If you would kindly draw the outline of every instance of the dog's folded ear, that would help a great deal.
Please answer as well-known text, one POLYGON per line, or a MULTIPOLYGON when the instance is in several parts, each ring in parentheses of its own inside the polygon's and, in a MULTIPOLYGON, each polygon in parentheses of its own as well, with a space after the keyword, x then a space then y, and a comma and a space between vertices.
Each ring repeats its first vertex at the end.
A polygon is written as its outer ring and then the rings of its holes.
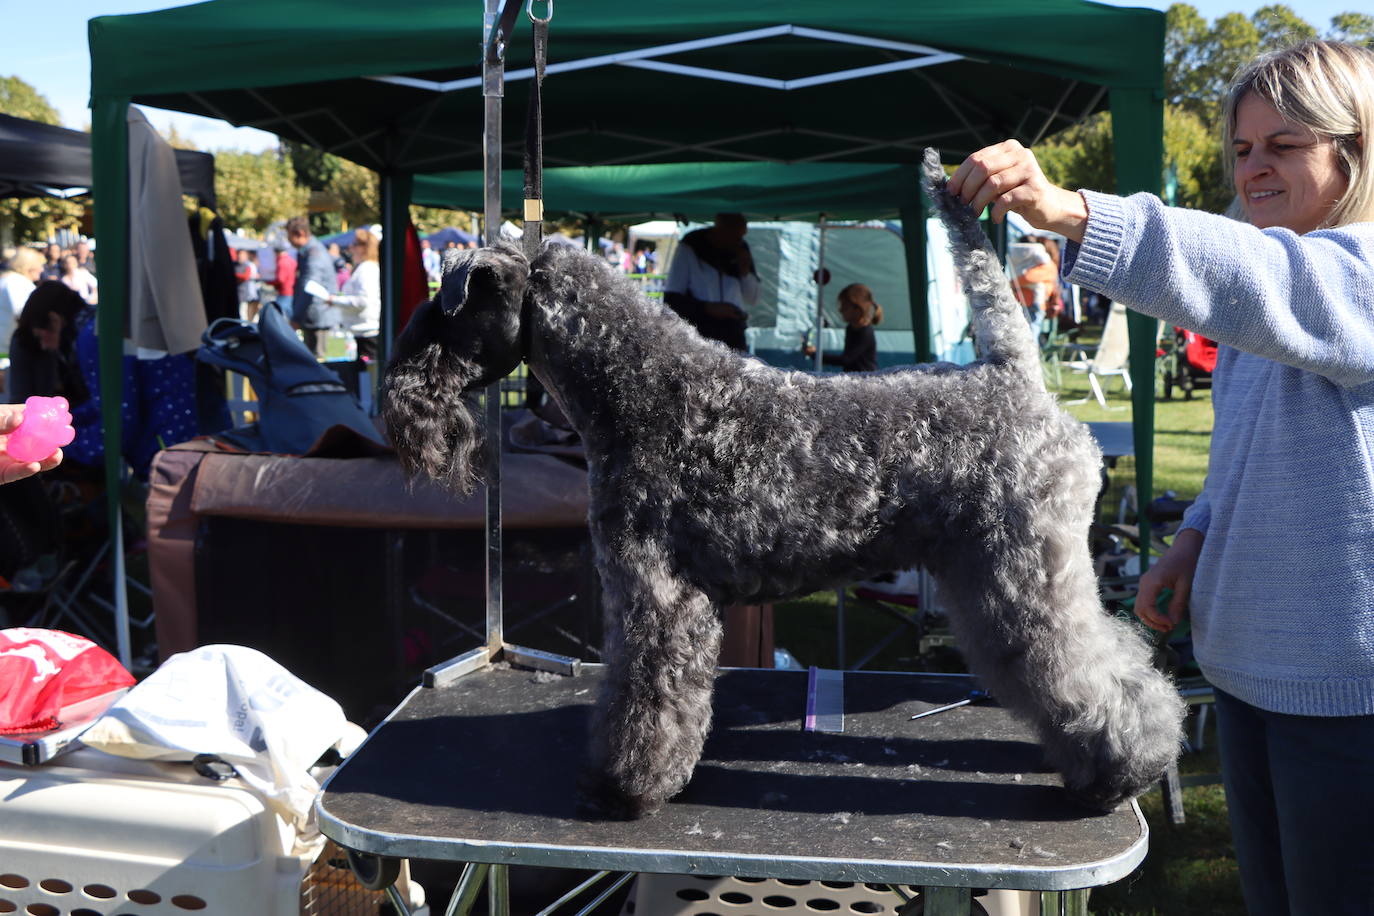
POLYGON ((444 315, 450 317, 456 315, 471 299, 498 298, 504 289, 513 283, 523 284, 529 270, 522 252, 508 244, 502 243, 490 248, 462 249, 445 254, 442 263, 442 280, 437 302, 444 315))

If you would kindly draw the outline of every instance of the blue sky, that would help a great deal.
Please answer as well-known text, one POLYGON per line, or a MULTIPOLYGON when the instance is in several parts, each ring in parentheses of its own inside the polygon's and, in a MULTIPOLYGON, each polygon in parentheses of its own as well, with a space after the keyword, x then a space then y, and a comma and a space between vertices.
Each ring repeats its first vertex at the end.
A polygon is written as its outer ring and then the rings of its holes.
MULTIPOLYGON (((61 0, 51 5, 31 0, 6 0, 5 28, 0 38, 0 75, 17 75, 40 91, 58 110, 65 126, 81 129, 88 126, 89 62, 86 38, 86 20, 99 15, 135 13, 181 5, 173 0, 61 0)), ((205 150, 229 148, 259 150, 275 145, 275 136, 249 128, 235 128, 221 121, 145 108, 152 122, 162 129, 174 125, 178 132, 205 150)), ((1289 4, 1305 19, 1321 29, 1327 28, 1331 17, 1340 12, 1368 7, 1370 0, 1289 0, 1289 4)), ((1194 0, 1193 4, 1205 18, 1213 19, 1230 12, 1252 13, 1268 0, 1194 0)), ((1112 5, 1166 9, 1169 3, 1135 0, 1102 0, 1112 5)), ((466 0, 477 11, 476 0, 466 0)))

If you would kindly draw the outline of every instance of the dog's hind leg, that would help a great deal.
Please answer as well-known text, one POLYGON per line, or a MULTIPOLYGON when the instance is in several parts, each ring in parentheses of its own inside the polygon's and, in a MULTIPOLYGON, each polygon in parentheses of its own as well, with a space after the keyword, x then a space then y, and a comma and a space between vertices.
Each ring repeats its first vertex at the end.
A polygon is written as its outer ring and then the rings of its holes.
POLYGON ((1034 724, 1050 763, 1060 771, 1071 795, 1093 808, 1107 809, 1149 787, 1178 755, 1184 708, 1169 680, 1151 666, 1147 646, 1129 625, 1109 615, 1101 606, 1086 544, 1073 525, 1011 527, 1006 540, 962 550, 961 568, 945 570, 940 591, 954 606, 949 619, 970 666, 1001 701, 1034 724))
POLYGON ((606 608, 605 653, 607 668, 593 733, 592 767, 583 781, 584 802, 596 813, 614 818, 634 818, 654 812, 686 785, 701 752, 712 718, 711 700, 722 629, 717 609, 703 593, 672 575, 661 558, 633 564, 601 564, 606 608))

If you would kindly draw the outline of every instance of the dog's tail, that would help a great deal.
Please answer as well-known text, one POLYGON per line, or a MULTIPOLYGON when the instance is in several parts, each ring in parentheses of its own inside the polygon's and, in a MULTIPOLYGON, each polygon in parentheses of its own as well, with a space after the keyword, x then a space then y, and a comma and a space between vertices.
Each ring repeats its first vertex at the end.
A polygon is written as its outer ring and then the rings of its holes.
POLYGON ((990 362, 1013 364, 1038 386, 1043 388, 1044 382, 1040 367, 1039 348, 1024 311, 1014 297, 1010 284, 975 214, 967 205, 946 190, 948 180, 941 166, 938 151, 927 148, 924 153, 923 172, 929 197, 947 230, 956 267, 972 304, 975 347, 980 357, 990 362))

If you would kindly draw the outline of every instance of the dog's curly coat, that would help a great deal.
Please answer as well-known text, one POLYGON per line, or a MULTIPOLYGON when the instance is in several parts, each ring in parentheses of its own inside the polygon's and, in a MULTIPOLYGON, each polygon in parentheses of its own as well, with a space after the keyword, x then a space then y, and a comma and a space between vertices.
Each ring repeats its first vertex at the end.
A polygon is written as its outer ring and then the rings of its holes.
POLYGON ((590 529, 605 595, 607 676, 597 718, 588 801, 607 815, 636 817, 654 811, 687 784, 708 733, 722 605, 802 594, 920 563, 938 579, 957 639, 972 669, 1002 702, 1031 723, 1070 793, 1090 805, 1106 809, 1155 782, 1178 753, 1183 706, 1169 680, 1152 668, 1144 641, 1100 605, 1086 538, 1099 482, 1100 453, 1086 428, 1062 411, 1044 387, 1034 339, 972 212, 946 192, 937 155, 926 152, 926 177, 974 308, 980 360, 967 366, 933 365, 871 374, 817 377, 768 367, 708 340, 589 253, 548 245, 530 267, 518 250, 505 245, 446 257, 440 294, 420 308, 401 337, 386 379, 384 418, 408 474, 428 474, 466 492, 479 474, 479 423, 463 394, 504 376, 524 357, 583 437, 590 467, 590 529))

